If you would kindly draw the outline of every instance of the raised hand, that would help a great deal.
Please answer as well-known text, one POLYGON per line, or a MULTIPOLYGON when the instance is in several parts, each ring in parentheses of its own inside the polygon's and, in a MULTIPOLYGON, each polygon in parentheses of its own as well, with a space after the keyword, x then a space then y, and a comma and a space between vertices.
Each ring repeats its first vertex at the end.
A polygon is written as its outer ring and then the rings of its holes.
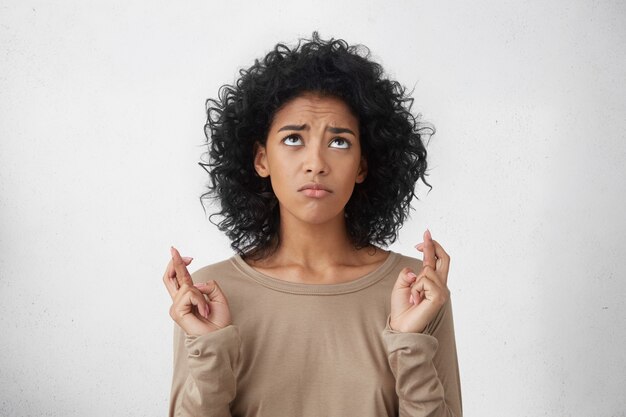
POLYGON ((443 249, 440 244, 433 240, 428 229, 424 234, 424 242, 416 245, 416 249, 424 253, 422 269, 418 276, 408 267, 401 271, 392 291, 391 302, 390 327, 395 331, 421 333, 449 298, 450 292, 447 285, 450 257, 443 249))
POLYGON ((227 300, 217 283, 213 280, 203 283, 194 284, 186 267, 191 262, 192 258, 182 257, 173 246, 170 251, 172 257, 163 276, 163 281, 172 299, 173 303, 170 309, 170 317, 184 330, 186 334, 198 336, 218 330, 232 323, 230 312, 227 300))

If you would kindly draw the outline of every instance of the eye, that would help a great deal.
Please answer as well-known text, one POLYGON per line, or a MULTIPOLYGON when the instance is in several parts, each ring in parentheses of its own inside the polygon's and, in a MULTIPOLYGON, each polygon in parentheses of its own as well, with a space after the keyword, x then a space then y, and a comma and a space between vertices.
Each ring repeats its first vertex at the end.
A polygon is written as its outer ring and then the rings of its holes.
MULTIPOLYGON (((283 138, 282 142, 288 144, 289 141, 290 143, 290 139, 295 139, 299 140, 300 138, 300 136, 296 134, 293 134, 289 135, 284 138, 283 138)), ((291 142, 292 144, 294 143, 292 142, 291 142)), ((292 145, 287 145, 290 146, 292 145)))
POLYGON ((338 141, 343 143, 346 145, 341 147, 343 149, 347 149, 351 147, 352 146, 350 142, 347 140, 341 137, 336 137, 338 138, 334 138, 332 142, 336 142, 338 141))

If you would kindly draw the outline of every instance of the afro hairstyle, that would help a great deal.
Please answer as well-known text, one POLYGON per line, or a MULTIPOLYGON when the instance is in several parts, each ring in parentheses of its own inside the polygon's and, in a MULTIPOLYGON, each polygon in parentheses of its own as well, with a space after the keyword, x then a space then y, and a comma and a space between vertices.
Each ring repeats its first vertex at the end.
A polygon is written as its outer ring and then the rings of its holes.
POLYGON ((206 215, 205 201, 217 201, 222 211, 210 215, 208 219, 231 239, 231 246, 240 256, 257 260, 272 255, 280 245, 280 211, 269 178, 260 177, 254 167, 255 142, 265 145, 274 114, 287 102, 306 91, 341 98, 358 118, 362 153, 367 161, 368 173, 364 182, 357 183, 344 211, 349 239, 356 249, 376 244, 386 246, 396 241, 398 231, 409 214, 410 203, 415 195, 416 182, 420 179, 432 190, 425 178, 427 167, 427 151, 422 139, 426 130, 429 139, 435 132, 434 126, 422 122, 410 112, 414 101, 401 84, 387 78, 381 65, 370 59, 370 50, 362 44, 352 45, 341 39, 322 40, 316 30, 310 39, 301 38, 293 49, 280 42, 260 60, 256 59, 251 68, 239 70, 239 77, 233 85, 225 84, 219 88, 217 99, 207 99, 205 133, 208 150, 202 155, 200 164, 210 176, 208 190, 199 197, 206 215), (211 218, 220 215, 222 219, 217 225, 211 218))

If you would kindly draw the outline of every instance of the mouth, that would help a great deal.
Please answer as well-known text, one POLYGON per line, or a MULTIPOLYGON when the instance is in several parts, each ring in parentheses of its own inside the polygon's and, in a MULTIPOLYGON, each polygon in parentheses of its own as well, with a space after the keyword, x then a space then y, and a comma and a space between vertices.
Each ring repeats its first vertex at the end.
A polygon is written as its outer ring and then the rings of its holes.
POLYGON ((317 191, 324 191, 330 193, 331 191, 325 186, 321 184, 310 182, 312 183, 308 183, 301 187, 298 191, 312 190, 317 191))
POLYGON ((332 192, 322 189, 305 188, 300 190, 302 193, 308 197, 317 198, 321 198, 330 194, 332 192))

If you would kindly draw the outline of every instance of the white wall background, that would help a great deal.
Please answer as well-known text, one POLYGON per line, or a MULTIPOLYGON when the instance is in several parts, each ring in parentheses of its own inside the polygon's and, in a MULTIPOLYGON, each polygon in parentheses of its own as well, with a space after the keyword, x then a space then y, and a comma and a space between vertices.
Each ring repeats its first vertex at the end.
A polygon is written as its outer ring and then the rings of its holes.
POLYGON ((194 260, 191 270, 233 255, 227 239, 205 218, 198 199, 207 178, 197 162, 203 149, 204 99, 216 96, 219 85, 234 82, 238 68, 247 67, 279 41, 291 43, 317 29, 324 39, 332 36, 367 45, 391 77, 414 89, 415 109, 438 129, 429 146, 432 193, 422 186, 411 216, 393 250, 421 258, 414 248, 427 226, 453 257, 449 284, 453 296, 465 416, 625 416, 626 406, 625 234, 626 156, 626 5, 617 1, 411 1, 220 2, 198 1, 55 1, 1 1, 0 7, 0 416, 154 416, 166 414, 171 372, 171 338, 170 299, 160 280, 173 243, 194 260))

